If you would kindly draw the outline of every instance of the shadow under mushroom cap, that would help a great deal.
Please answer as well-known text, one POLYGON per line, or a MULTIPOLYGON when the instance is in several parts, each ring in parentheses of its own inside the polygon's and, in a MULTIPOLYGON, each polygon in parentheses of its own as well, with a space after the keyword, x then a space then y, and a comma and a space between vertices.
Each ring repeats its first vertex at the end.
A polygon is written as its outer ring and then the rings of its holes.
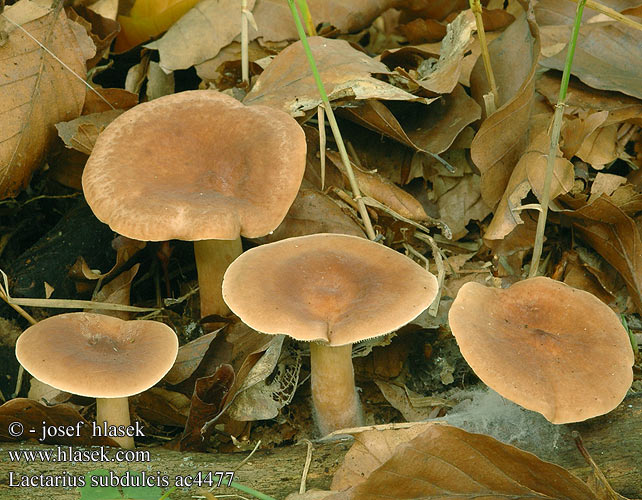
POLYGON ((536 277, 519 282, 506 289, 489 288, 477 283, 467 283, 460 290, 449 311, 449 323, 463 356, 474 371, 484 383, 505 397, 528 409, 540 412, 552 423, 577 422, 609 412, 621 402, 632 382, 633 353, 628 335, 616 314, 605 304, 591 294, 545 277, 536 277))

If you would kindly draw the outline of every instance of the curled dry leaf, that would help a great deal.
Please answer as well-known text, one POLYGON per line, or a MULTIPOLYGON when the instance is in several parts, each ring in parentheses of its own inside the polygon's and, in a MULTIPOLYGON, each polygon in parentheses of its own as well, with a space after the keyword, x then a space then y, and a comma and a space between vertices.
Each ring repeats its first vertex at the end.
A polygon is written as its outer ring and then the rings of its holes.
POLYGON ((84 422, 79 427, 79 435, 68 436, 60 435, 53 437, 48 437, 41 443, 80 446, 80 445, 111 446, 118 447, 117 443, 110 438, 98 436, 94 438, 91 424, 83 418, 81 414, 70 405, 62 404, 51 406, 46 406, 32 400, 24 398, 15 398, 0 406, 0 441, 12 441, 32 439, 41 439, 42 433, 43 421, 49 426, 75 426, 80 422, 84 422), (22 424, 24 433, 18 438, 7 433, 11 423, 16 421, 22 424), (32 428, 35 432, 29 432, 32 428))
MULTIPOLYGON (((366 27, 378 16, 387 9, 396 5, 398 0, 352 0, 348 2, 341 0, 308 0, 307 4, 314 24, 329 23, 343 33, 354 32, 366 27)), ((287 0, 261 0, 256 3, 253 13, 260 32, 250 29, 250 38, 261 37, 265 41, 270 41, 274 42, 299 39, 287 0)))
MULTIPOLYGON (((373 73, 389 74, 387 66, 351 47, 347 41, 327 39, 322 37, 310 37, 308 40, 326 91, 330 100, 341 98, 405 100, 427 102, 422 98, 416 97, 396 87, 371 77, 373 73)), ((259 77, 252 89, 242 101, 246 104, 261 104, 284 110, 294 116, 302 115, 306 111, 315 109, 322 102, 301 42, 294 43, 285 49, 276 57, 259 77)))
MULTIPOLYGON (((417 221, 425 221, 429 219, 421 203, 411 195, 388 180, 376 173, 364 172, 353 164, 352 166, 355 177, 361 193, 380 202, 404 217, 417 221)), ((333 164, 345 174, 345 168, 338 153, 331 151, 327 151, 326 156, 331 160, 333 164)))
POLYGON ((173 366, 163 379, 166 382, 171 385, 176 385, 184 381, 190 377, 198 367, 209 348, 211 343, 217 336, 221 329, 204 335, 184 345, 180 346, 178 352, 176 360, 173 366))
MULTIPOLYGON (((233 41, 240 32, 240 5, 238 0, 203 0, 199 2, 188 0, 194 7, 174 23, 164 36, 148 46, 158 50, 160 58, 160 67, 167 72, 180 69, 185 69, 216 56, 221 49, 233 41)), ((254 7, 254 0, 247 0, 247 8, 251 11, 254 7)), ((152 4, 159 3, 154 0, 149 0, 152 4)))
MULTIPOLYGON (((20 192, 29 181, 33 172, 38 168, 46 152, 56 135, 54 124, 61 121, 70 120, 80 115, 85 97, 85 84, 48 54, 22 30, 4 20, 0 28, 8 33, 8 39, 0 48, 0 59, 3 69, 0 73, 0 165, 0 199, 14 196, 20 192)), ((34 2, 23 0, 6 8, 3 15, 24 29, 44 45, 80 77, 85 77, 85 64, 79 44, 62 9, 44 9, 34 2)))
POLYGON ((639 230, 635 222, 616 202, 618 198, 603 194, 593 200, 591 204, 584 205, 573 211, 566 211, 574 220, 573 225, 584 240, 621 274, 638 312, 642 312, 642 241, 639 230))
MULTIPOLYGON (((503 196, 513 168, 523 153, 528 143, 529 118, 534 96, 534 80, 539 52, 539 40, 536 26, 529 23, 524 13, 496 39, 489 46, 490 56, 499 91, 498 109, 494 114, 484 120, 471 145, 471 154, 473 161, 481 173, 481 190, 482 196, 487 205, 494 208, 503 196)), ((478 103, 489 90, 481 60, 478 60, 471 76, 471 90, 478 103)))
MULTIPOLYGON (((642 79, 642 66, 630 62, 642 60, 642 43, 640 43, 640 31, 617 22, 611 22, 589 23, 581 28, 576 45, 571 73, 589 86, 600 89, 618 91, 631 96, 642 98, 642 89, 639 83, 642 79)), ((563 70, 567 51, 565 46, 556 55, 540 61, 544 67, 563 70)))
MULTIPOLYGON (((235 378, 233 368, 229 365, 223 364, 210 376, 197 379, 192 397, 188 418, 180 442, 180 451, 204 451, 208 444, 209 433, 202 434, 201 429, 205 423, 220 413, 228 397, 235 378)), ((210 433, 214 430, 210 427, 210 433)))
POLYGON ((453 498, 472 499, 510 498, 520 500, 533 499, 598 500, 592 491, 580 480, 559 466, 543 461, 533 455, 484 435, 470 433, 454 427, 433 423, 423 427, 424 432, 405 443, 398 445, 384 463, 369 474, 367 468, 362 474, 368 478, 360 484, 328 498, 332 500, 423 499, 449 499, 453 498))
POLYGON ((421 78, 416 81, 420 86, 429 91, 438 94, 448 94, 454 89, 458 82, 462 67, 462 62, 467 48, 472 38, 472 34, 475 28, 475 20, 471 10, 467 10, 460 13, 454 21, 447 26, 447 32, 441 44, 440 57, 436 64, 424 73, 420 72, 421 78))
POLYGON ((105 112, 86 115, 81 116, 73 120, 59 123, 55 125, 60 137, 68 148, 72 148, 85 154, 90 155, 97 138, 107 125, 123 112, 123 110, 111 110, 105 112))
MULTIPOLYGON (((520 206, 522 201, 531 190, 540 198, 543 187, 550 141, 546 128, 550 117, 548 113, 534 118, 532 127, 534 135, 526 151, 519 160, 512 173, 505 191, 496 210, 493 218, 484 236, 485 240, 500 240, 506 237, 518 225, 523 223, 520 206)), ((567 192, 573 187, 574 179, 574 169, 572 164, 566 159, 560 156, 558 151, 558 156, 555 161, 553 178, 550 195, 551 200, 567 192)))

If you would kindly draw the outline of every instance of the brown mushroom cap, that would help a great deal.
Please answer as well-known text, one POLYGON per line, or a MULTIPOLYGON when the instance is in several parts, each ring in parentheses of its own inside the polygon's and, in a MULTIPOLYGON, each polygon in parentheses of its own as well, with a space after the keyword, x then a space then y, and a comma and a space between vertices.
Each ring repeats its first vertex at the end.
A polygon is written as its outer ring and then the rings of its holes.
POLYGON ((104 315, 79 312, 52 316, 28 328, 16 341, 16 356, 24 368, 37 379, 60 390, 87 397, 108 398, 126 397, 140 393, 156 384, 171 368, 177 356, 178 340, 173 330, 163 323, 152 321, 127 321, 104 315))
POLYGON ((306 145, 303 131, 294 119, 284 112, 263 106, 245 106, 227 95, 214 91, 201 90, 178 93, 138 105, 119 116, 100 134, 84 170, 82 182, 85 196, 95 215, 118 233, 137 240, 156 241, 171 239, 192 240, 219 239, 232 240, 240 236, 253 237, 263 236, 277 227, 285 216, 298 191, 305 167, 306 145))
POLYGON ((225 274, 223 282, 223 298, 230 308, 249 326, 264 333, 289 335, 299 340, 328 342, 330 346, 341 346, 394 331, 412 320, 431 304, 438 290, 437 280, 433 275, 408 258, 389 248, 359 237, 336 234, 317 234, 283 240, 254 248, 244 253, 232 263, 225 274))
POLYGON ((477 283, 467 283, 460 290, 449 311, 449 324, 464 357, 474 371, 484 383, 505 397, 528 409, 542 413, 549 421, 560 424, 580 421, 609 412, 621 402, 632 382, 633 353, 628 335, 616 314, 605 304, 591 294, 545 277, 536 277, 519 282, 506 289, 489 288, 477 283))

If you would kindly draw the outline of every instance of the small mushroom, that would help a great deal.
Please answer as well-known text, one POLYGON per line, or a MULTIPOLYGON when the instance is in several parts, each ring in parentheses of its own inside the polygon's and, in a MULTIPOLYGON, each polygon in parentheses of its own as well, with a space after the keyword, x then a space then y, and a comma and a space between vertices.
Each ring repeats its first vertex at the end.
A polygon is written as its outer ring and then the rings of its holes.
POLYGON ((240 236, 252 238, 266 235, 280 224, 297 194, 305 170, 306 144, 304 133, 296 121, 284 112, 263 106, 245 106, 233 98, 215 91, 197 90, 170 95, 136 106, 119 116, 101 133, 85 166, 82 181, 85 196, 96 217, 123 236, 144 241, 161 241, 171 239, 194 241, 200 289, 202 316, 230 313, 221 297, 221 283, 225 269, 242 251, 240 236))
POLYGON ((362 414, 355 387, 351 353, 353 343, 392 332, 414 319, 431 304, 438 290, 436 277, 411 260, 391 249, 360 237, 336 234, 317 234, 287 239, 257 247, 246 252, 230 265, 223 280, 223 298, 235 314, 253 329, 269 334, 286 334, 296 339, 310 342, 312 397, 319 429, 324 434, 337 429, 356 426, 362 422, 362 414))
POLYGON ((611 411, 622 401, 632 382, 633 353, 628 335, 617 316, 607 305, 591 294, 546 277, 536 277, 519 282, 506 289, 491 288, 472 282, 465 284, 460 290, 449 312, 449 323, 463 356, 476 374, 487 385, 505 397, 528 409, 542 413, 550 422, 558 424, 582 421, 611 411))
MULTIPOLYGON (((143 392, 157 383, 172 368, 178 352, 178 339, 173 330, 163 323, 152 321, 126 321, 110 316, 80 312, 52 316, 30 327, 21 334, 16 343, 16 357, 23 367, 35 378, 57 389, 78 395, 96 398, 96 420, 99 426, 106 421, 107 426, 126 427, 130 425, 128 397, 143 392)), ((133 436, 113 437, 124 448, 134 448, 133 436)))

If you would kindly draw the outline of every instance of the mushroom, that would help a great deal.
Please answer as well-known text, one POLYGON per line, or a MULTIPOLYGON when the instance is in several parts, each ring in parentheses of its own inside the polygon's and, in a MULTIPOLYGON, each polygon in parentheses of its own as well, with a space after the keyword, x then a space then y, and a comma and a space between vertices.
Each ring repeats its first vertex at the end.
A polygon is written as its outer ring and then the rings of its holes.
MULTIPOLYGON (((16 342, 16 357, 23 367, 35 378, 57 389, 81 396, 96 398, 96 420, 99 427, 104 421, 107 426, 124 429, 130 425, 128 397, 143 392, 157 383, 172 368, 178 352, 178 339, 173 330, 163 323, 152 321, 126 321, 106 315, 78 312, 52 316, 26 329, 16 342)), ((134 448, 134 441, 132 436, 113 437, 123 448, 134 448)))
POLYGON ((337 234, 317 234, 286 239, 251 249, 234 261, 225 274, 223 282, 223 298, 235 314, 251 328, 269 334, 286 334, 296 339, 310 342, 312 398, 319 430, 324 434, 337 429, 356 426, 362 423, 361 409, 355 387, 351 355, 353 343, 392 332, 414 319, 431 304, 437 293, 437 280, 433 275, 405 256, 387 247, 359 237, 337 234))
POLYGON ((550 421, 557 424, 582 421, 611 411, 622 401, 632 382, 633 353, 629 338, 617 315, 604 303, 591 294, 546 277, 536 277, 519 282, 506 289, 489 288, 474 282, 466 283, 460 290, 449 312, 449 323, 464 358, 482 381, 503 396, 526 408, 541 413, 550 421))
POLYGON ((306 144, 304 133, 296 121, 284 112, 263 106, 246 106, 225 94, 208 90, 197 90, 170 95, 136 106, 116 118, 99 136, 83 172, 82 183, 85 196, 96 217, 120 234, 136 240, 155 241, 174 239, 194 241, 201 300, 201 315, 226 315, 229 311, 221 297, 221 284, 224 270, 242 251, 240 236, 252 238, 266 235, 280 224, 297 194, 305 170, 306 144))

